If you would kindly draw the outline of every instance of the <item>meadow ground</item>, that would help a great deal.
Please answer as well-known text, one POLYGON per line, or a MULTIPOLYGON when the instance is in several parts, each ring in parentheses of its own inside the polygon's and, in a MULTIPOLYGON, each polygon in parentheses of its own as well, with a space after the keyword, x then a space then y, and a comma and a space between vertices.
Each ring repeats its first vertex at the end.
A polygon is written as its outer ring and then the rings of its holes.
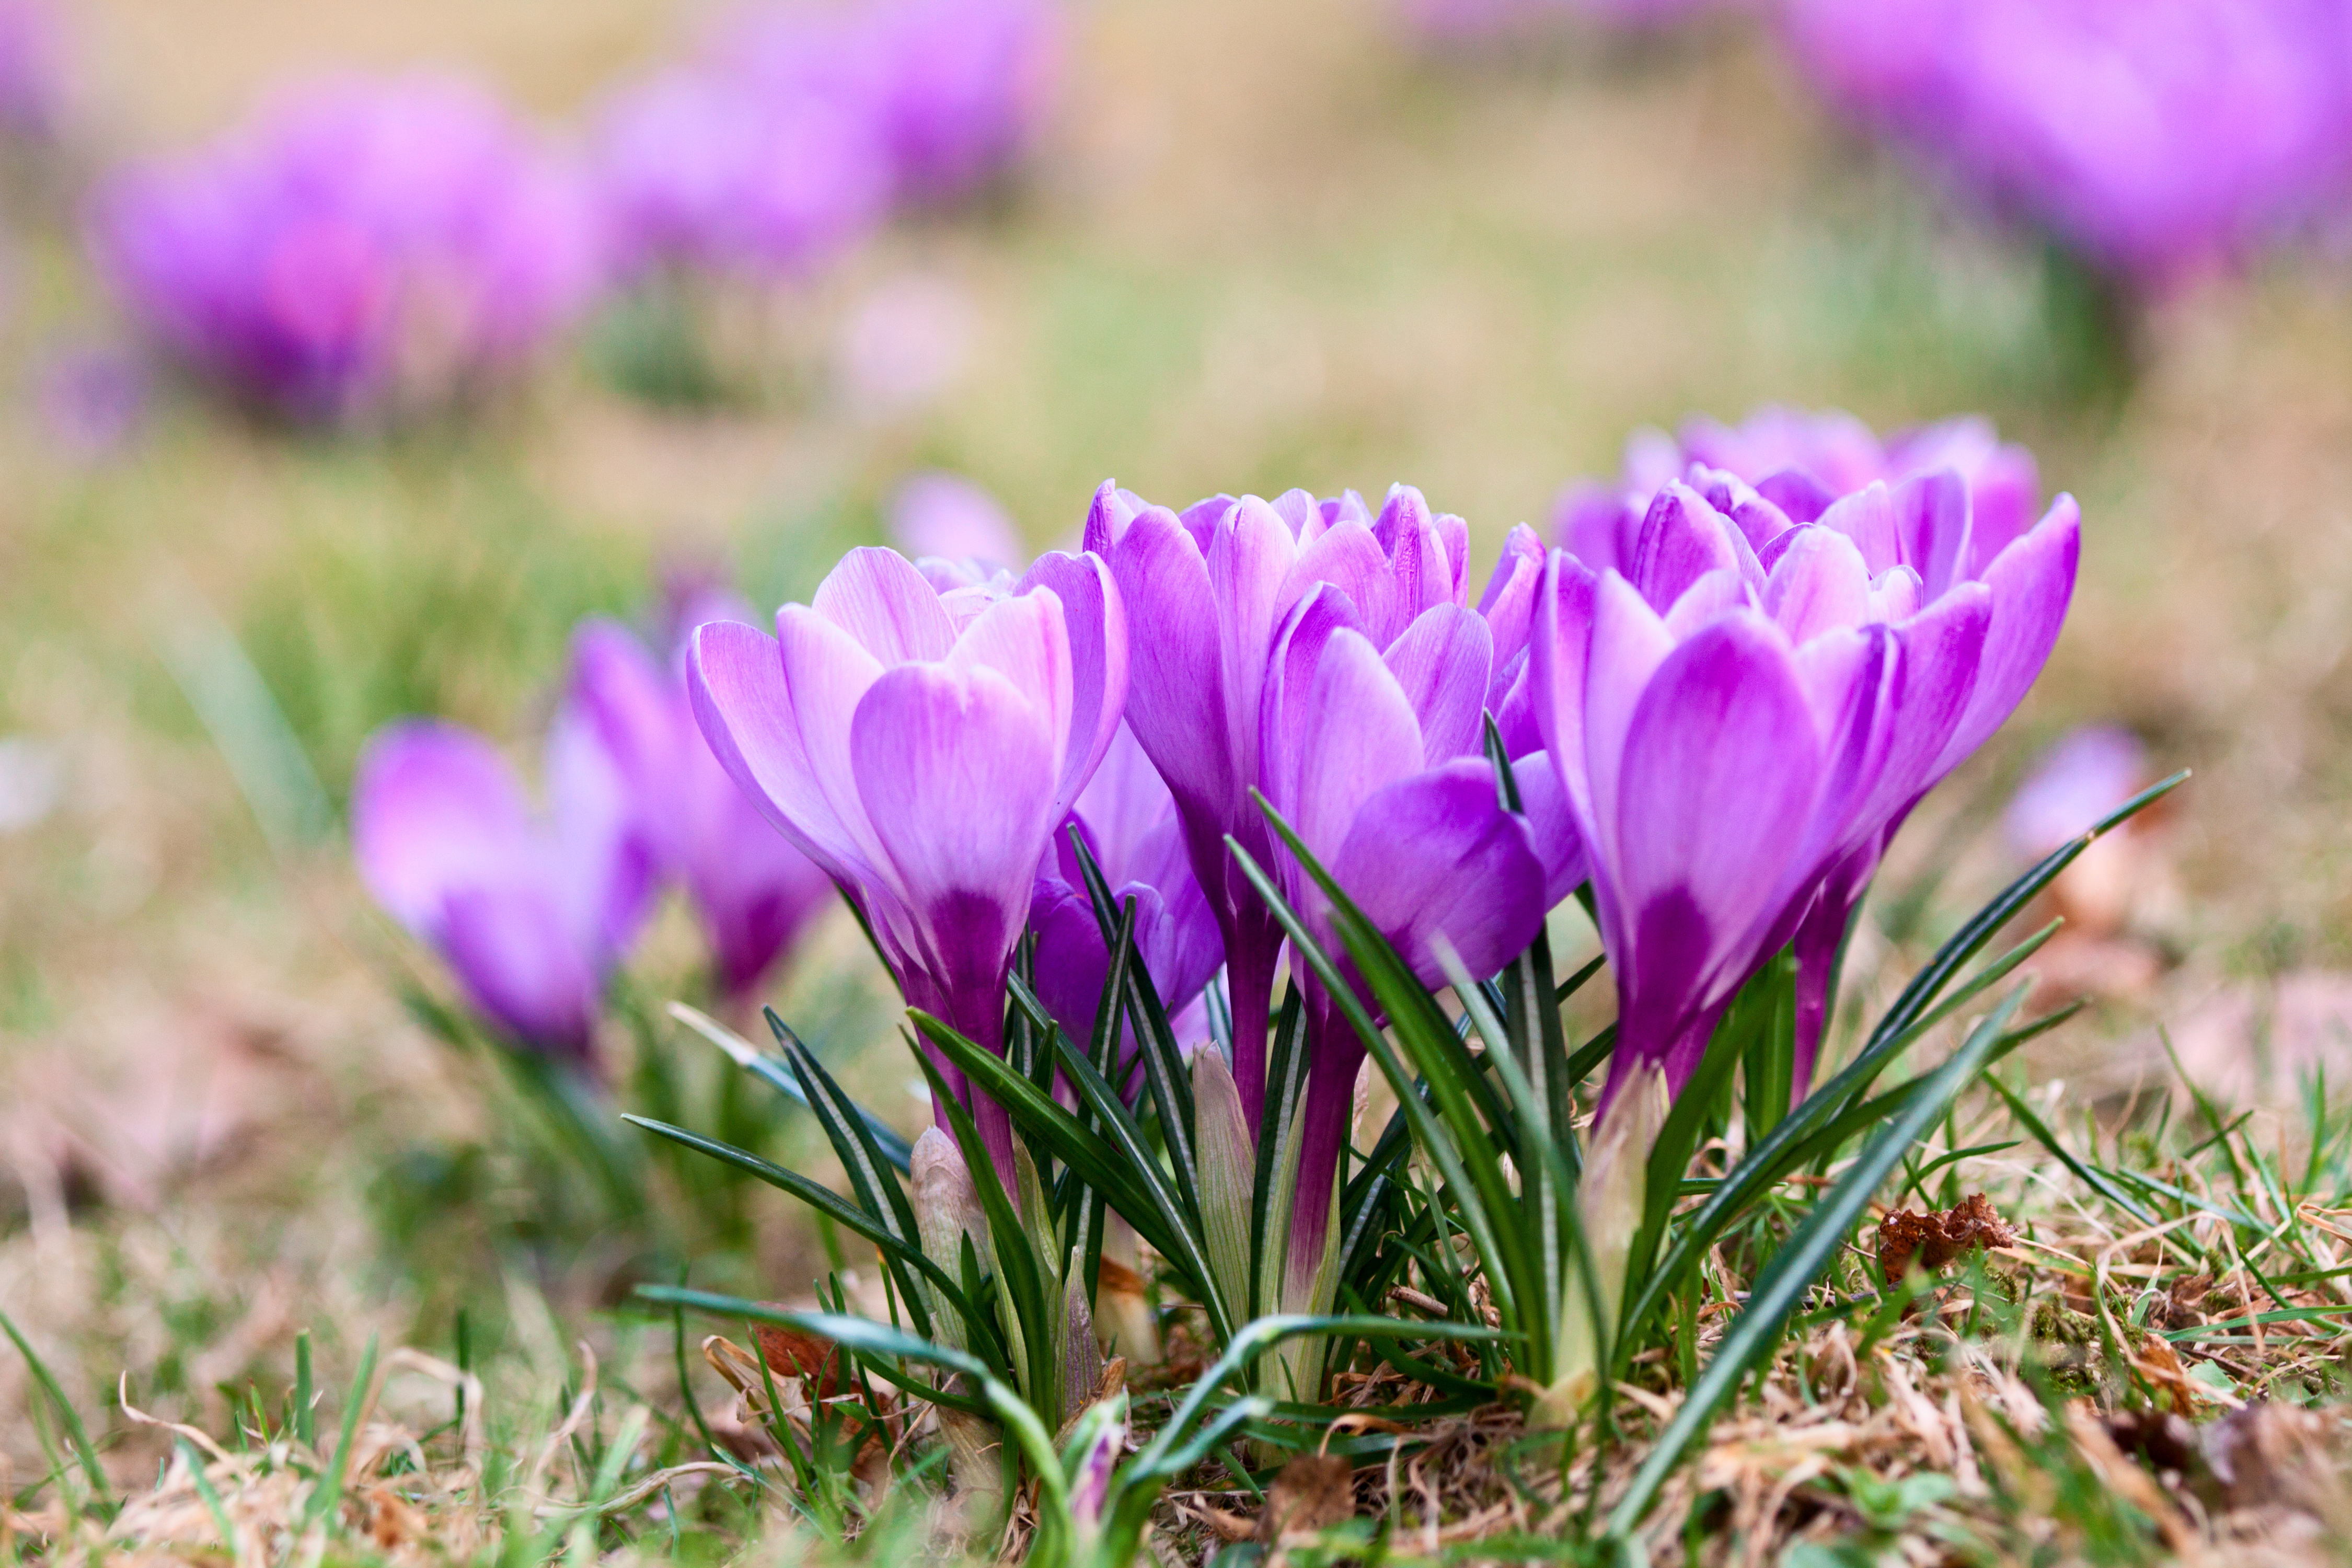
MULTIPOLYGON (((1040 547, 1067 535, 1104 476, 1153 497, 1412 482, 1468 520, 1481 557, 1576 476, 1608 471, 1630 429, 1773 401, 1849 407, 1877 426, 1982 410, 2084 505, 2084 576, 2068 630, 2035 698, 1914 830, 1895 885, 1950 866, 1884 957, 1888 973, 2011 868, 1990 819, 2035 747, 2078 721, 2116 719, 2146 737, 2158 769, 2197 770, 2147 843, 2123 937, 2052 959, 2052 981, 2095 987, 2102 1005, 2035 1049, 2074 1139, 2091 1100, 2175 1096, 2158 1030, 2231 1102, 2292 1104, 2298 1069, 2352 1067, 2352 304, 2337 258, 2289 260, 2156 304, 2130 388, 2094 385, 2053 342, 2039 256, 1937 203, 1820 116, 1761 36, 1738 25, 1640 45, 1581 43, 1531 58, 1433 63, 1401 48, 1356 0, 1107 0, 1083 7, 1055 128, 1033 179, 994 211, 902 227, 794 306, 775 337, 799 371, 755 405, 666 412, 622 397, 575 355, 494 416, 374 442, 288 436, 167 388, 137 448, 95 468, 64 459, 20 405, 0 436, 0 794, 47 806, 0 840, 0 1153, 6 1162, 0 1300, 106 1441, 113 1486, 142 1489, 173 1445, 117 1404, 226 1434, 231 1389, 289 1385, 298 1330, 313 1331, 322 1384, 350 1377, 367 1337, 452 1359, 459 1309, 545 1528, 650 1505, 594 1464, 635 1391, 674 1411, 669 1332, 599 1313, 640 1260, 501 1241, 518 1198, 475 1070, 414 1026, 384 981, 409 959, 358 891, 331 827, 238 742, 241 648, 332 804, 369 730, 400 712, 439 711, 523 742, 579 616, 638 611, 664 568, 717 564, 767 603, 805 593, 843 545, 875 536, 878 499, 911 467, 962 470, 999 492, 1040 547), (859 302, 913 281, 964 349, 937 399, 895 409, 842 396, 823 368, 859 302), (581 1338, 602 1358, 602 1438, 532 1450, 582 1384, 581 1338)), ((20 367, 110 320, 72 246, 70 189, 98 160, 214 130, 279 74, 333 59, 460 62, 558 117, 688 24, 643 6, 109 4, 89 11, 89 146, 10 179, 8 361, 20 367)), ((1987 1447, 1988 1416, 1937 1392, 1837 1413, 1817 1371, 1773 1392, 1856 1430, 1810 1476, 1787 1462, 1691 1483, 1730 1498, 1759 1557, 1790 1488, 1859 1497, 1837 1469, 1953 1470, 1959 1500, 2016 1497, 2038 1462, 1987 1447)), ((873 968, 851 930, 832 929, 778 994, 787 1016, 822 1018, 862 1094, 916 1116, 873 968)), ((2032 1147, 1969 1162, 1966 1184, 2015 1194, 2084 1270, 2131 1227, 2025 1163, 2032 1147)), ((824 1267, 820 1242, 780 1198, 759 1207, 741 1282, 789 1297, 824 1267)), ((26 1363, 0 1354, 0 1458, 18 1488, 49 1469, 26 1363)), ((387 1432, 436 1427, 450 1394, 414 1361, 386 1384, 387 1432)), ((2114 1254, 2161 1294, 2204 1266, 2141 1240, 2114 1254)), ((2304 1158, 2293 1116, 2259 1118, 2232 1135, 2283 1167, 2304 1158)), ((2336 1267, 2326 1179, 2293 1247, 2308 1273, 2336 1267)), ((677 914, 639 970, 648 997, 675 983, 689 944, 677 914)), ((2259 1343, 2224 1396, 2280 1376, 2259 1343)), ((2263 1226, 2294 1228, 2293 1202, 2243 1195, 2263 1226)), ((394 1521, 375 1536, 393 1556, 434 1535, 394 1521)), ((1499 1503, 1465 1480, 1454 1522, 1499 1503)), ((1891 1521, 1947 1506, 1922 1494, 1881 1509, 1891 1521)), ((2326 1383, 2328 1352, 2278 1363, 2326 1383)))

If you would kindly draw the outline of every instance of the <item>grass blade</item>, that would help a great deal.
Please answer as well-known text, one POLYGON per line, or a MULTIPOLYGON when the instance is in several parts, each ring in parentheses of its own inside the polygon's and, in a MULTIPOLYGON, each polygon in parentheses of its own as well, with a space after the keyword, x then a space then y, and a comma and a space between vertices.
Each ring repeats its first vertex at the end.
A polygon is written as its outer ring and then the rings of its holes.
POLYGON ((79 1415, 55 1378, 6 1313, 0 1310, 0 1326, 24 1358, 36 1381, 64 1426, 99 1507, 105 1508, 111 1506, 111 1489, 95 1447, 79 1415))

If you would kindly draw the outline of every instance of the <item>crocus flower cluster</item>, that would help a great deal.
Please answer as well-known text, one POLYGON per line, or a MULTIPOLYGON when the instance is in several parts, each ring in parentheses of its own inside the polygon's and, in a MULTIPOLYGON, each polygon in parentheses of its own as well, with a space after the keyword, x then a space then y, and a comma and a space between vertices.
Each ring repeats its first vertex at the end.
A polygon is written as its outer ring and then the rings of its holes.
POLYGON ((2103 269, 2152 287, 2234 258, 2280 229, 2341 203, 2352 160, 2352 19, 2327 0, 1793 0, 1786 16, 1793 49, 1832 99, 1858 119, 1898 140, 1990 205, 2038 225, 2103 269))
MULTIPOLYGON (((913 563, 886 548, 852 551, 805 605, 784 605, 773 638, 740 622, 707 625, 695 635, 690 664, 695 710, 715 754, 778 828, 844 888, 873 932, 909 1002, 991 1049, 1002 1050, 1005 982, 1051 836, 1069 815, 1114 739, 1128 694, 1129 644, 1126 609, 1106 567, 1093 555, 1048 554, 1016 583, 940 594, 913 563)), ((982 1096, 969 1107, 1001 1177, 1013 1173, 1011 1125, 1001 1107, 982 1096)), ((959 1071, 941 1064, 953 1092, 971 1099, 959 1071)))
POLYGON ((1561 518, 1570 548, 1555 554, 1538 607, 1537 714, 1592 860, 1596 900, 1621 997, 1621 1034, 1605 1099, 1654 1068, 1677 1090, 1733 993, 1765 958, 1793 942, 1800 968, 1795 1093, 1807 1089, 1826 1015, 1837 948, 1886 844, 1921 796, 1985 741, 2021 700, 2052 650, 2072 592, 2079 547, 2078 509, 2063 496, 2032 526, 2035 483, 2031 460, 1977 421, 1957 421, 1880 441, 1851 416, 1766 410, 1738 429, 1696 421, 1671 458, 1638 438, 1620 492, 1572 494, 1561 518), (1641 492, 1675 457, 1688 460, 1685 477, 1641 492))
MULTIPOLYGON (((1690 1075, 1732 994, 1775 952, 1794 944, 1804 982, 1799 1093, 1821 1031, 1834 949, 1889 837, 1918 800, 2007 718, 2046 660, 2073 588, 2079 526, 2067 498, 2031 524, 2032 466, 1978 424, 1955 424, 1884 442, 1848 419, 1775 414, 1739 431, 1694 425, 1685 444, 1755 472, 1754 479, 1699 460, 1591 509, 1590 559, 1515 529, 1475 608, 1469 603, 1467 525, 1398 486, 1375 513, 1358 495, 1217 496, 1175 511, 1105 483, 1088 512, 1081 554, 1046 556, 1016 580, 1008 563, 854 551, 805 605, 784 606, 773 639, 745 625, 707 625, 694 639, 693 700, 713 752, 780 829, 851 892, 910 1002, 1000 1050, 1006 977, 1025 926, 1036 935, 1038 988, 1074 1036, 1090 1032, 1107 957, 1069 833, 1099 861, 1115 900, 1134 900, 1141 959, 1171 1007, 1189 1002, 1223 965, 1231 1033, 1193 1056, 1203 1219, 1220 1282, 1243 1289, 1251 1151, 1269 1136, 1289 1151, 1290 1211, 1273 1310, 1323 1310, 1332 1300, 1336 1180, 1363 1050, 1329 984, 1378 1011, 1334 935, 1329 899, 1267 817, 1276 813, 1426 985, 1500 970, 1530 944, 1549 911, 1589 879, 1620 998, 1619 1035, 1594 1145, 1593 1194, 1632 1194, 1664 1104, 1690 1075), (1307 1029, 1306 1099, 1294 1124, 1268 1126, 1267 1039, 1283 932, 1231 846, 1267 869, 1339 968, 1328 976, 1293 960, 1307 1029)), ((1008 1119, 950 1071, 1008 1185, 1014 1170, 1008 1119)), ((948 507, 938 538, 1003 546, 948 507)))
POLYGON ((618 94, 605 112, 596 147, 597 186, 616 263, 631 273, 659 266, 764 278, 803 277, 871 230, 896 200, 938 200, 964 195, 1004 173, 1026 148, 1040 121, 1057 68, 1060 39, 1055 0, 886 0, 853 12, 785 4, 738 15, 694 63, 671 68, 618 94))
POLYGON ((141 324, 185 367, 281 416, 302 421, 375 421, 450 403, 516 371, 578 311, 597 280, 598 266, 585 191, 483 91, 456 79, 416 76, 317 82, 272 105, 254 121, 200 151, 121 174, 98 197, 92 239, 104 271, 141 324))
MULTIPOLYGON (((550 810, 534 815, 508 765, 488 741, 457 725, 425 719, 394 724, 371 741, 359 767, 351 805, 355 855, 362 878, 383 908, 443 953, 472 1005, 515 1044, 584 1065, 591 1060, 604 984, 632 945, 666 880, 681 881, 701 918, 712 950, 714 990, 739 1009, 834 891, 826 875, 772 831, 709 752, 693 722, 681 672, 659 668, 632 633, 612 623, 590 622, 575 636, 572 671, 547 741, 544 772, 550 810)), ((732 603, 703 604, 694 614, 725 615, 732 603)))

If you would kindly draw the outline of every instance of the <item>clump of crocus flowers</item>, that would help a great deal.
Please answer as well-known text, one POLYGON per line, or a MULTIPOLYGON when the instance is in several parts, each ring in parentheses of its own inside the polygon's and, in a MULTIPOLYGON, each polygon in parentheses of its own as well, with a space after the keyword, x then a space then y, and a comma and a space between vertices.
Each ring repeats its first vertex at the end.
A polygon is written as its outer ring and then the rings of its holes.
POLYGON ((894 203, 962 197, 1005 175, 1034 140, 1059 64, 1060 20, 1052 0, 885 0, 853 11, 783 4, 739 13, 719 29, 698 57, 622 89, 605 110, 592 162, 598 199, 617 263, 627 275, 662 268, 725 277, 790 280, 805 277, 878 225, 894 203))
POLYGON ((2352 171, 2352 31, 2340 6, 2307 0, 1794 0, 1785 20, 1798 58, 1835 103, 1992 208, 2037 226, 2104 273, 2149 289, 2238 260, 2284 230, 2339 210, 2352 171))
MULTIPOLYGON (((404 720, 375 735, 362 756, 350 805, 354 851, 362 876, 380 904, 444 957, 471 1008, 509 1045, 593 1072, 605 990, 667 885, 684 889, 707 936, 713 998, 730 1015, 747 1013, 761 982, 828 903, 835 889, 824 873, 774 831, 719 766, 695 728, 681 665, 658 662, 633 631, 601 619, 581 626, 543 752, 544 810, 536 812, 498 748, 476 732, 437 719, 404 720)), ((688 623, 740 614, 733 600, 706 592, 679 607, 688 623)))
POLYGON ((583 186, 487 92, 460 79, 424 75, 315 81, 271 103, 256 119, 202 149, 121 172, 96 198, 91 237, 101 268, 139 325, 179 365, 257 407, 299 423, 385 423, 475 398, 521 372, 581 310, 600 278, 594 227, 583 186))
MULTIPOLYGON (((1827 1018, 1838 947, 1890 838, 1920 800, 2010 716, 2048 658, 2074 588, 2080 521, 2064 496, 2035 518, 2031 463, 1972 423, 1883 441, 1846 417, 1772 411, 1738 430, 1694 425, 1669 461, 1571 512, 1568 548, 1517 528, 1474 604, 1468 525, 1398 485, 1374 508, 1359 495, 1215 496, 1175 510, 1104 483, 1076 552, 1018 563, 858 549, 768 631, 723 617, 693 632, 685 668, 701 736, 741 795, 856 908, 909 1004, 982 1049, 1003 1054, 1010 978, 1024 962, 1045 1005, 1074 1038, 1092 1033, 1107 961, 1087 860, 1115 903, 1132 906, 1140 966, 1171 1012, 1211 997, 1187 1022, 1207 1264, 1223 1297, 1264 1311, 1328 1311, 1334 1301, 1339 1183, 1367 1043, 1346 1015, 1380 1013, 1336 927, 1328 879, 1426 988, 1499 973, 1531 946, 1553 908, 1586 889, 1618 993, 1618 1031, 1579 1191, 1599 1294, 1565 1302, 1567 1358, 1538 1415, 1571 1420, 1616 1308, 1651 1142, 1740 987, 1785 952, 1799 974, 1793 1094, 1805 1095, 1827 1018), (1263 1289, 1246 1250, 1259 1149, 1279 1150, 1279 1252, 1263 1289), (1286 968, 1297 999, 1304 1092, 1268 1079, 1277 984, 1286 968), (1333 961, 1285 952, 1286 929, 1333 961)), ((1018 1200, 1027 1160, 1013 1122, 929 1039, 943 1096, 914 1164, 926 1246, 956 1251, 979 1221, 971 1184, 997 1181, 1018 1200), (952 1155, 950 1098, 970 1114, 991 1171, 952 1155)), ((385 899, 453 953, 456 895, 432 906, 397 869, 375 873, 385 899)), ((1294 1397, 1315 1397, 1321 1352, 1285 1355, 1294 1397)), ((940 540, 1009 542, 950 509, 940 540)), ((557 822, 616 820, 571 807, 559 756, 557 822)))

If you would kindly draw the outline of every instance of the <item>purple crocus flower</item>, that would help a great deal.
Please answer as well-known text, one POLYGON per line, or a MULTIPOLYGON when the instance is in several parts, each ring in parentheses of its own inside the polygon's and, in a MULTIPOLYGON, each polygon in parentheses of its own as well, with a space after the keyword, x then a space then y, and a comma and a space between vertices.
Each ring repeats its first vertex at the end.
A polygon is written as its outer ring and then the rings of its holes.
POLYGON ((2130 731, 2113 724, 2094 724, 2072 731, 2043 752, 2003 814, 2003 833, 2012 851, 2022 858, 2039 859, 2080 836, 2145 787, 2148 780, 2146 746, 2130 731))
MULTIPOLYGON (((592 725, 622 770, 639 812, 638 828, 654 847, 664 873, 680 879, 704 928, 712 955, 714 989, 730 1013, 748 1012, 761 981, 830 900, 835 889, 826 873, 769 826, 759 807, 719 765, 696 723, 684 675, 682 643, 673 668, 659 668, 633 633, 611 622, 590 622, 576 635, 568 700, 592 725)), ((684 608, 680 622, 687 631, 710 621, 740 621, 749 611, 730 595, 705 593, 684 608)))
POLYGON ((1082 1047, 1092 1037, 1109 958, 1068 832, 1081 832, 1117 906, 1136 903, 1135 954, 1179 1031, 1180 1046, 1199 1037, 1181 1016, 1195 1005, 1223 960, 1217 921, 1192 873, 1173 798, 1129 728, 1122 722, 1109 750, 1044 858, 1033 891, 1029 922, 1035 936, 1034 979, 1039 999, 1082 1047))
MULTIPOLYGON (((1033 565, 1010 594, 978 606, 963 625, 913 564, 887 549, 851 551, 805 605, 784 605, 772 640, 751 626, 719 622, 696 633, 689 665, 696 716, 719 761, 780 830, 840 884, 864 914, 910 1005, 927 1010, 988 1048, 1001 1050, 1004 979, 1029 911, 1034 880, 1049 842, 1112 742, 1128 689, 1127 613, 1109 571, 1097 556, 1050 554, 1033 565)), ((980 1096, 971 1110, 1002 1177, 1013 1177, 1011 1125, 1002 1107, 980 1096)), ((959 1072, 941 1064, 952 1090, 972 1100, 959 1072)))
POLYGON ((59 14, 47 0, 0 0, 0 134, 28 140, 46 138, 57 131, 65 102, 65 49, 59 14))
POLYGON ((1992 206, 2030 219, 2105 271, 2156 287, 2237 258, 2260 241, 2339 202, 2352 161, 2352 20, 2331 0, 1800 0, 1788 8, 1788 35, 1798 57, 1832 99, 1857 119, 1893 136, 1992 206))
POLYGON ((1033 141, 1048 108, 1062 58, 1062 19, 1056 0, 888 0, 871 14, 870 26, 879 122, 896 165, 902 192, 914 198, 934 200, 963 196, 1008 173, 1033 141))
POLYGON ((1971 536, 1969 484, 1950 469, 1868 486, 1801 521, 1728 474, 1698 468, 1653 498, 1625 561, 1596 572, 1567 552, 1555 552, 1538 605, 1533 655, 1537 715, 1591 861, 1596 904, 1620 994, 1620 1037, 1603 1100, 1604 1112, 1628 1083, 1661 1072, 1670 1095, 1689 1077, 1732 993, 1772 952, 1793 941, 1801 967, 1795 1092, 1809 1084, 1836 945, 1891 834, 1920 797, 1989 736, 2021 700, 2053 646, 2072 590, 2079 538, 2079 512, 2064 497, 2028 532, 1982 555, 1971 536))
MULTIPOLYGON (((1306 847, 1429 986, 1446 984, 1444 945, 1474 974, 1492 974, 1530 944, 1549 909, 1585 878, 1578 840, 1564 826, 1549 760, 1537 752, 1513 770, 1531 808, 1551 828, 1541 844, 1528 819, 1504 808, 1482 740, 1496 639, 1486 616, 1452 601, 1431 605, 1384 642, 1338 584, 1316 585, 1286 618, 1275 650, 1265 697, 1264 792, 1306 847)), ((1365 1047, 1312 973, 1302 976, 1309 1062, 1285 1287, 1286 1309, 1321 1311, 1329 1304, 1317 1279, 1328 1258, 1337 1170, 1365 1047)), ((1287 897, 1329 952, 1342 954, 1322 891, 1286 849, 1274 861, 1287 897)), ((1361 1001, 1372 1000, 1349 970, 1361 1001)))
POLYGON ((474 1007, 519 1044, 585 1067, 591 1060, 604 980, 638 931, 656 890, 658 854, 644 835, 624 770, 577 707, 567 702, 550 734, 545 765, 551 812, 545 819, 532 814, 509 767, 487 741, 461 727, 433 720, 402 721, 373 736, 360 761, 351 805, 355 859, 366 886, 386 910, 443 954, 474 1007))
POLYGON ((1467 527, 1458 516, 1433 515, 1419 491, 1399 486, 1375 519, 1354 492, 1325 501, 1296 489, 1275 500, 1215 496, 1176 514, 1105 482, 1097 493, 1086 527, 1086 548, 1108 561, 1136 618, 1135 658, 1127 720, 1173 795, 1193 870, 1215 914, 1223 938, 1234 1024, 1234 1072, 1247 1125, 1256 1132, 1265 1094, 1266 1035, 1282 933, 1230 856, 1224 839, 1231 834, 1261 866, 1272 864, 1272 840, 1251 793, 1262 785, 1263 706, 1276 633, 1290 612, 1318 582, 1338 584, 1376 647, 1386 647, 1423 609, 1465 601, 1467 527))
POLYGON ((760 277, 803 278, 870 232, 883 216, 892 181, 887 157, 866 106, 837 93, 813 90, 777 94, 719 68, 669 69, 624 92, 605 110, 595 145, 593 174, 597 200, 616 264, 631 273, 666 265, 760 277))
POLYGON ((341 79, 308 85, 212 147, 116 176, 95 205, 91 240, 110 280, 147 331, 188 368, 287 417, 307 421, 380 420, 445 404, 515 371, 577 312, 596 281, 598 265, 588 206, 578 181, 541 153, 493 98, 466 83, 426 75, 384 79, 341 79))

